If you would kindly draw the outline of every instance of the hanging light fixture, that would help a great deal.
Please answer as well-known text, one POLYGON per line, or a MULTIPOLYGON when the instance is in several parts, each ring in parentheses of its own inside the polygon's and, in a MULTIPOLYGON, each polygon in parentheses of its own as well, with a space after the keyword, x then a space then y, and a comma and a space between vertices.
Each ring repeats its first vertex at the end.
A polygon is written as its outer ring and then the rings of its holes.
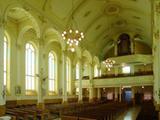
POLYGON ((68 50, 72 51, 70 52, 75 52, 75 49, 79 44, 82 39, 84 39, 84 35, 82 31, 81 33, 78 29, 74 29, 73 24, 73 20, 75 23, 73 15, 73 0, 72 1, 72 10, 71 19, 71 23, 70 27, 67 28, 67 29, 62 32, 62 36, 63 40, 65 40, 66 41, 68 50))
POLYGON ((115 63, 115 61, 110 59, 107 59, 104 61, 103 62, 108 70, 109 72, 115 63))

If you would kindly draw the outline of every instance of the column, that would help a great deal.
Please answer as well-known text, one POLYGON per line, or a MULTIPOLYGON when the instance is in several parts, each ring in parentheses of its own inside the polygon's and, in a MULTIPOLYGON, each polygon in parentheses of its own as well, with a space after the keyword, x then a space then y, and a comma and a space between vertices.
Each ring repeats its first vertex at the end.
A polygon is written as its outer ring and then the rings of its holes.
POLYGON ((45 61, 43 57, 44 53, 43 54, 44 48, 44 44, 43 39, 39 39, 39 62, 38 66, 39 70, 39 75, 37 76, 38 82, 38 93, 36 94, 38 94, 37 98, 38 96, 38 100, 37 107, 40 109, 44 109, 45 107, 45 106, 44 102, 43 97, 45 93, 43 92, 45 92, 45 88, 43 87, 45 87, 45 83, 46 79, 44 78, 47 76, 43 76, 46 74, 44 74, 45 72, 44 67, 44 63, 45 61))
POLYGON ((135 104, 135 88, 133 87, 131 88, 132 94, 132 102, 134 106, 135 104))
POLYGON ((122 100, 122 90, 120 86, 119 88, 119 102, 123 101, 122 100))
POLYGON ((133 75, 134 75, 134 65, 130 65, 130 74, 133 75))
POLYGON ((114 66, 114 75, 117 76, 118 76, 119 68, 117 65, 115 68, 114 66))
POLYGON ((114 93, 115 91, 114 95, 116 95, 114 97, 115 101, 118 101, 118 88, 115 88, 115 89, 114 93))
POLYGON ((117 41, 114 41, 114 56, 117 56, 118 54, 118 46, 117 41))
POLYGON ((5 114, 5 110, 6 98, 6 93, 4 83, 4 71, 3 73, 4 67, 4 25, 1 20, 0 23, 1 21, 0 26, 0 116, 3 116, 5 114))
POLYGON ((82 93, 82 80, 83 74, 82 76, 83 71, 81 70, 83 69, 82 66, 83 68, 82 62, 79 61, 79 83, 78 87, 79 89, 78 102, 80 102, 81 103, 83 98, 82 93))
POLYGON ((131 54, 134 54, 134 40, 131 40, 131 54))
POLYGON ((62 77, 63 81, 62 79, 63 83, 62 81, 63 85, 63 101, 61 102, 66 103, 67 103, 67 88, 66 84, 67 86, 66 81, 66 51, 63 51, 62 54, 62 77))
POLYGON ((101 88, 97 88, 97 96, 98 100, 101 100, 101 88))
POLYGON ((93 79, 94 69, 92 64, 90 64, 89 68, 90 66, 89 70, 90 68, 90 72, 89 76, 90 80, 89 93, 89 101, 92 102, 93 100, 93 79))
POLYGON ((74 86, 75 86, 73 81, 75 81, 76 69, 75 65, 71 62, 71 80, 70 93, 68 93, 72 96, 73 96, 75 91, 74 92, 75 88, 74 86))
MULTIPOLYGON (((152 29, 153 35, 153 62, 154 78, 153 76, 154 80, 154 100, 155 106, 158 111, 160 111, 160 73, 159 75, 160 67, 160 1, 158 0, 154 0, 153 9, 154 7, 153 11, 154 13, 154 17, 152 23, 153 21, 153 31, 152 29)), ((160 120, 160 115, 159 118, 160 120)))

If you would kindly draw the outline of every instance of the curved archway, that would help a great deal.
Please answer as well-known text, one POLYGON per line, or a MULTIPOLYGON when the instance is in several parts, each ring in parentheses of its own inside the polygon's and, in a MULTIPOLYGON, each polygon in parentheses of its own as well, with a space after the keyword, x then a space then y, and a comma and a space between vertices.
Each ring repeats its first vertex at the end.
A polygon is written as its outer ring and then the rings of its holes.
POLYGON ((63 51, 65 48, 65 44, 62 39, 60 33, 53 28, 51 28, 47 26, 46 27, 45 29, 44 27, 43 37, 47 44, 49 44, 54 41, 58 42, 58 44, 59 42, 63 51))
POLYGON ((9 6, 6 11, 5 14, 5 20, 8 21, 12 22, 16 27, 17 24, 17 31, 18 29, 17 34, 18 34, 17 43, 20 44, 21 44, 21 39, 24 33, 30 30, 31 29, 33 29, 35 32, 36 38, 40 38, 40 30, 38 22, 31 13, 27 11, 23 8, 20 6, 9 6))

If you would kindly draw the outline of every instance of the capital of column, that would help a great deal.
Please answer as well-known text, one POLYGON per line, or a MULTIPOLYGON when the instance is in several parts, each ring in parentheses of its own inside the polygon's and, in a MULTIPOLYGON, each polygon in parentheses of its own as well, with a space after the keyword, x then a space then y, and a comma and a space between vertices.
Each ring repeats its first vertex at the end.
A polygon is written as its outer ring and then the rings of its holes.
POLYGON ((83 65, 84 64, 83 59, 84 58, 78 58, 78 60, 79 64, 83 65))
POLYGON ((44 39, 40 38, 37 38, 37 39, 39 42, 39 46, 44 46, 44 39))
POLYGON ((62 54, 67 56, 68 52, 65 48, 63 51, 62 49, 62 54))

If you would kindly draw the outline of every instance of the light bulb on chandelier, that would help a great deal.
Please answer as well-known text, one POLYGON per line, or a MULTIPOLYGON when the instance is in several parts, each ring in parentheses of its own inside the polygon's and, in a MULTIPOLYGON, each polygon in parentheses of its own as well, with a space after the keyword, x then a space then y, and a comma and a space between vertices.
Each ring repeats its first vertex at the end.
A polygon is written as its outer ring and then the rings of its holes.
POLYGON ((115 61, 110 59, 105 59, 107 60, 103 61, 103 65, 104 63, 105 65, 109 72, 115 63, 115 61))

